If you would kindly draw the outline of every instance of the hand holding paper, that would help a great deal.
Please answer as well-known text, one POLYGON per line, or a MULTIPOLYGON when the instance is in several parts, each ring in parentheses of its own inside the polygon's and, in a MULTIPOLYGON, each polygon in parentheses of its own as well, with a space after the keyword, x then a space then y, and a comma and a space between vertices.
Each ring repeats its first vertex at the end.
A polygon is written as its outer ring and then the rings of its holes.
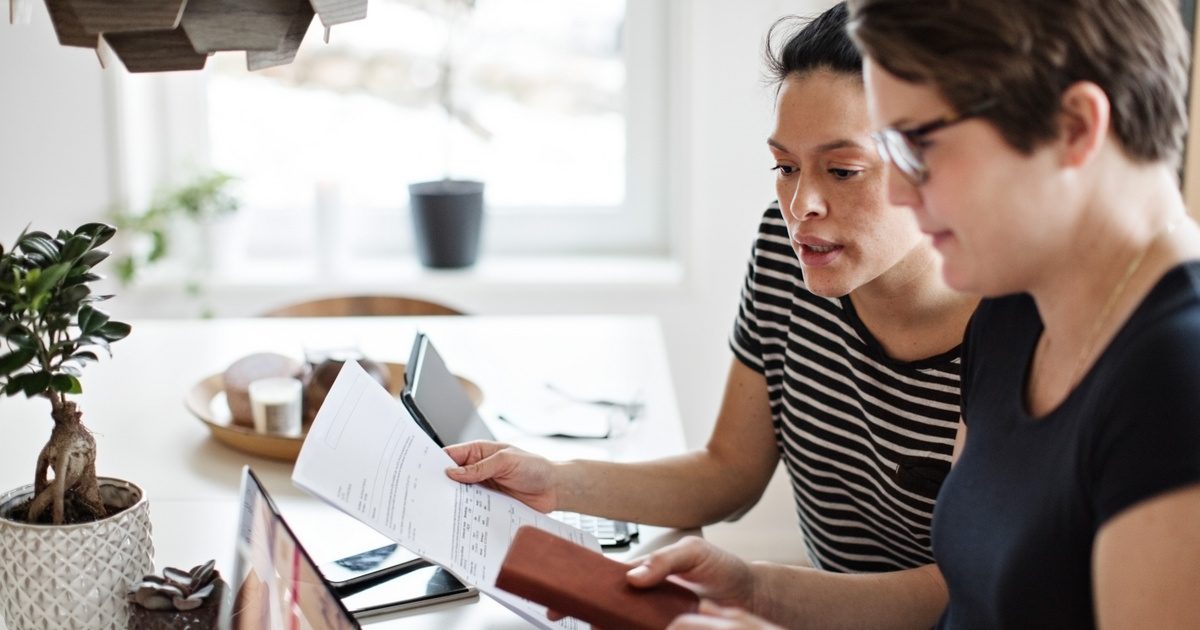
POLYGON ((579 627, 570 619, 552 625, 544 616, 544 608, 495 588, 495 581, 501 563, 518 528, 528 524, 597 551, 600 546, 593 536, 544 515, 512 498, 480 486, 463 485, 448 478, 443 471, 455 464, 417 425, 403 405, 366 374, 355 362, 347 362, 330 390, 309 431, 293 472, 293 482, 370 526, 410 550, 442 566, 532 622, 543 627, 579 627))

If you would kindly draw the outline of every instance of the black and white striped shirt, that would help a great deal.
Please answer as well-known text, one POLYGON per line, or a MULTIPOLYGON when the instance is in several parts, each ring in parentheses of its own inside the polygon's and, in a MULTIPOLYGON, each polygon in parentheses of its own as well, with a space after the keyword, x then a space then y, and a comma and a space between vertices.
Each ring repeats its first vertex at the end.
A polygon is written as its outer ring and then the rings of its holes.
POLYGON ((848 297, 832 300, 808 292, 777 203, 765 212, 748 270, 731 344, 737 358, 766 377, 780 456, 789 472, 801 527, 813 566, 843 572, 879 572, 931 564, 930 529, 934 499, 949 466, 960 409, 959 348, 938 356, 912 362, 891 360, 859 319, 848 297))

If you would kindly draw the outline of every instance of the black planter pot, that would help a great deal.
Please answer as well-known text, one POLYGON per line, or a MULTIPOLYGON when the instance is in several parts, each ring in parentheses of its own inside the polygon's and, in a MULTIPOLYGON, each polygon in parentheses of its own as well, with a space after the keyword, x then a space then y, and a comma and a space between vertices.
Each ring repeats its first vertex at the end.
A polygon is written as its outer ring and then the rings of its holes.
POLYGON ((483 221, 483 194, 484 186, 482 182, 458 180, 441 180, 409 184, 410 204, 416 245, 421 264, 431 268, 458 268, 469 267, 475 263, 478 253, 483 221))

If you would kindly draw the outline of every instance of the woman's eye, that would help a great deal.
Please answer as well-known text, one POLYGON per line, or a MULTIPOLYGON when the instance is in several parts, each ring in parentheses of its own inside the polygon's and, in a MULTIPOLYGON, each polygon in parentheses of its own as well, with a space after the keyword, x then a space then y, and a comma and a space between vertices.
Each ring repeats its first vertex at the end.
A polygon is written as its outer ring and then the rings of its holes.
POLYGON ((861 174, 861 170, 834 168, 830 168, 829 171, 836 179, 845 180, 849 179, 861 174))
POLYGON ((773 171, 777 171, 781 176, 790 175, 796 172, 797 170, 795 167, 783 164, 778 164, 770 169, 773 171))

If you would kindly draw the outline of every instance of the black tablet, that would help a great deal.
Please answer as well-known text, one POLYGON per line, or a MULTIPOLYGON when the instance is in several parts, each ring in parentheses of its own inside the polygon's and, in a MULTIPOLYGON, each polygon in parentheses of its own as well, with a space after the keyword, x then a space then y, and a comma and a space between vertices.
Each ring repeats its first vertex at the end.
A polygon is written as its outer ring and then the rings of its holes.
POLYGON ((340 558, 321 565, 319 571, 335 590, 339 592, 384 580, 392 576, 429 566, 431 563, 401 547, 395 542, 340 558))
POLYGON ((405 385, 401 394, 402 402, 427 434, 440 446, 478 440, 495 440, 494 435, 483 420, 461 383, 451 372, 426 335, 418 331, 414 341, 405 373, 405 385))
POLYGON ((427 565, 351 592, 342 596, 342 602, 354 617, 361 620, 387 614, 409 610, 434 604, 475 597, 479 594, 476 589, 464 584, 447 571, 436 565, 427 565))

